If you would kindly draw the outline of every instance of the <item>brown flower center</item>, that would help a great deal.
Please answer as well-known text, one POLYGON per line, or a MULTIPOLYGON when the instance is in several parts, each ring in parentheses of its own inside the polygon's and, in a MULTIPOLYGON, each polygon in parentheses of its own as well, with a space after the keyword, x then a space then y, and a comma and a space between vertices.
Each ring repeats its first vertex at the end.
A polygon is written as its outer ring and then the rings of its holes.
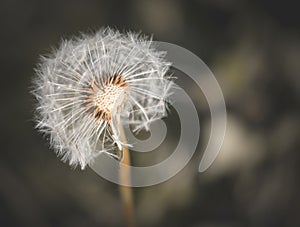
POLYGON ((123 76, 117 75, 109 77, 106 81, 101 83, 100 85, 94 80, 91 82, 86 93, 85 92, 84 106, 88 111, 92 113, 94 117, 98 120, 102 120, 110 121, 112 118, 112 112, 115 107, 122 103, 126 94, 125 91, 129 85, 125 81, 123 76))

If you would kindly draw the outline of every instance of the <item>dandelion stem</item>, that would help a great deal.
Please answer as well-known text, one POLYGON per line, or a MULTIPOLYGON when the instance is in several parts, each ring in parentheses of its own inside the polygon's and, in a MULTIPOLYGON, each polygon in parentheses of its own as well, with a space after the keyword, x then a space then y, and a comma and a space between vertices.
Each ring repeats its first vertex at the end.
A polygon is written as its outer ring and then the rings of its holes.
MULTIPOLYGON (((122 186, 125 185, 130 185, 131 181, 131 175, 129 165, 130 167, 130 155, 129 150, 127 146, 123 146, 123 158, 121 162, 120 171, 119 175, 120 179, 120 192, 123 204, 124 215, 125 217, 126 223, 128 227, 135 227, 134 209, 132 192, 132 188, 129 186, 122 186)), ((126 144, 126 137, 122 125, 120 128, 121 138, 123 143, 126 144)))

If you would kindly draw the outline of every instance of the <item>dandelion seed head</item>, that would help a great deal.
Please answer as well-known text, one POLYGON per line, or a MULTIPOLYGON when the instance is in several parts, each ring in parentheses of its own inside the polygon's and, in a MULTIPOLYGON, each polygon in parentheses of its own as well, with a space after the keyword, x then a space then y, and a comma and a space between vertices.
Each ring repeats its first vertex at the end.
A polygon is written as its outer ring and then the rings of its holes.
POLYGON ((130 32, 123 34, 113 29, 103 29, 91 35, 83 35, 79 38, 63 41, 58 49, 46 57, 42 57, 41 62, 36 70, 36 76, 33 81, 34 85, 33 93, 37 101, 36 119, 37 123, 36 127, 50 137, 50 144, 63 161, 68 161, 71 166, 80 165, 82 169, 93 161, 95 157, 102 153, 116 155, 115 151, 127 145, 122 143, 120 138, 119 125, 130 124, 134 131, 147 130, 150 123, 166 115, 166 100, 170 94, 171 78, 166 74, 171 64, 164 59, 165 53, 157 50, 152 46, 152 42, 146 37, 130 32))

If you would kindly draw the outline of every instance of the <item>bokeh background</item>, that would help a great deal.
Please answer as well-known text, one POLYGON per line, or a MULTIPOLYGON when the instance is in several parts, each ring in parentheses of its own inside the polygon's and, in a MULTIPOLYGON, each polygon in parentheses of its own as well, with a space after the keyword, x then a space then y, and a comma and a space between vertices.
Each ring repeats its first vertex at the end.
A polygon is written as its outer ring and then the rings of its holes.
POLYGON ((219 156, 209 170, 203 173, 196 172, 207 140, 210 121, 208 107, 202 94, 196 86, 188 83, 190 93, 198 107, 202 131, 197 152, 186 168, 169 181, 152 187, 134 189, 137 222, 141 226, 199 226, 203 227, 244 226, 300 226, 300 164, 299 144, 300 126, 299 122, 300 76, 300 22, 297 1, 284 1, 206 0, 202 1, 156 0, 101 1, 57 0, 48 1, 32 0, 1 0, 0 5, 0 45, 1 99, 0 206, 0 226, 124 226, 124 221, 118 186, 103 179, 88 168, 84 171, 73 169, 61 162, 49 148, 46 140, 34 130, 34 124, 32 120, 34 99, 29 93, 35 67, 41 54, 46 54, 64 38, 108 26, 125 31, 129 29, 151 35, 157 40, 174 43, 186 48, 198 55, 212 70, 221 86, 226 101, 228 116, 228 125, 223 147, 219 156))

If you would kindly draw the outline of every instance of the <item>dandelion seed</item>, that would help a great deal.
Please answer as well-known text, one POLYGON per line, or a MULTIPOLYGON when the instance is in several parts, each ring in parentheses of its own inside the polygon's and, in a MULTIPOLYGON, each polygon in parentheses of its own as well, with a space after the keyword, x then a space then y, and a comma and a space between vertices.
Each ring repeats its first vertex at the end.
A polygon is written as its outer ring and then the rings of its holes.
POLYGON ((58 50, 48 57, 43 57, 36 71, 37 75, 34 81, 34 94, 37 100, 37 129, 50 136, 50 144, 63 161, 68 161, 71 166, 80 165, 82 169, 101 153, 105 153, 117 158, 121 158, 117 151, 128 145, 121 142, 118 125, 130 124, 134 130, 148 129, 149 123, 166 115, 165 101, 169 95, 170 81, 166 73, 170 65, 164 58, 165 53, 155 50, 151 45, 151 40, 137 34, 131 33, 123 34, 111 29, 104 29, 92 35, 83 35, 79 38, 63 42, 58 50))

